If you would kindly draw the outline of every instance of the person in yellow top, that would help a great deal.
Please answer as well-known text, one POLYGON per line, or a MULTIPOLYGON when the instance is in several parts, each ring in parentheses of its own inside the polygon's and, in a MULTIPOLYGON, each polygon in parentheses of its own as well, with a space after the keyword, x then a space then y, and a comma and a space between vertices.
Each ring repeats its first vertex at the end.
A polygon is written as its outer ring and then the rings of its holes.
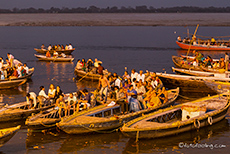
POLYGON ((65 49, 66 50, 70 49, 69 48, 68 44, 66 44, 65 49))
POLYGON ((215 38, 211 37, 211 45, 214 45, 216 41, 215 38))
POLYGON ((58 106, 58 111, 60 119, 63 111, 64 111, 66 117, 67 113, 67 108, 64 100, 64 96, 62 95, 60 95, 56 102, 56 106, 58 106))
POLYGON ((161 102, 155 91, 153 91, 150 99, 149 103, 147 103, 148 108, 153 108, 158 106, 161 105, 161 102))

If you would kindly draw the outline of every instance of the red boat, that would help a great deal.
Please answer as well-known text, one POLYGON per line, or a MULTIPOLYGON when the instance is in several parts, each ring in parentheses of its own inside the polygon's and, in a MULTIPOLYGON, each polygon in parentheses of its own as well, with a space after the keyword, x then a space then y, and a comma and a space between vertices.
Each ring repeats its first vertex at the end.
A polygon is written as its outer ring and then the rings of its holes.
POLYGON ((176 41, 177 44, 180 48, 188 50, 190 47, 190 50, 208 50, 223 51, 230 51, 230 47, 224 46, 208 45, 196 44, 198 45, 193 45, 181 42, 176 41))

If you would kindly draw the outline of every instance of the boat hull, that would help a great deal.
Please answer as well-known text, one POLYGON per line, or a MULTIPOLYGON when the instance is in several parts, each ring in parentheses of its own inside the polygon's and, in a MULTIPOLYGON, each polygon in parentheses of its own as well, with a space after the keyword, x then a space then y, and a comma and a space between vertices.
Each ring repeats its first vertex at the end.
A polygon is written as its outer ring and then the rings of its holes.
POLYGON ((17 87, 23 84, 28 80, 26 79, 16 79, 14 80, 4 80, 0 81, 0 89, 7 89, 17 87))
POLYGON ((88 73, 82 70, 78 70, 76 68, 74 72, 77 77, 77 78, 81 79, 82 77, 84 80, 91 81, 95 81, 95 82, 99 81, 100 75, 99 74, 95 74, 90 72, 88 73))
POLYGON ((75 59, 73 58, 66 58, 56 57, 58 58, 51 57, 47 57, 42 55, 38 55, 34 54, 36 58, 37 56, 38 60, 43 61, 59 62, 71 62, 75 59))
POLYGON ((181 48, 186 50, 190 49, 191 50, 205 50, 220 51, 230 51, 230 47, 213 46, 209 46, 197 45, 192 45, 176 41, 177 45, 181 48))
POLYGON ((19 130, 21 126, 19 124, 19 126, 11 128, 1 129, 0 132, 1 132, 0 135, 1 133, 0 138, 0 147, 1 147, 14 136, 15 133, 19 130))
POLYGON ((15 106, 11 107, 10 106, 2 108, 0 111, 0 122, 15 121, 21 120, 25 119, 33 113, 40 113, 38 112, 46 110, 55 106, 53 105, 48 105, 40 108, 30 109, 20 109, 21 106, 25 106, 26 104, 26 102, 22 102, 24 103, 19 103, 19 105, 15 104, 15 106))

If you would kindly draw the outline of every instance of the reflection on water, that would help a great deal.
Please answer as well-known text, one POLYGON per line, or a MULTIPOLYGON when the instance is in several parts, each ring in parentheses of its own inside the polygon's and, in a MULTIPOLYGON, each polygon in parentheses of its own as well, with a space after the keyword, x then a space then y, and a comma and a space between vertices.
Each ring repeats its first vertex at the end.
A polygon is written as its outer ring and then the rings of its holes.
POLYGON ((189 144, 202 143, 204 142, 208 144, 212 142, 215 138, 217 139, 223 135, 220 135, 229 131, 229 127, 228 120, 224 119, 218 123, 213 125, 209 127, 203 128, 198 131, 194 131, 183 133, 178 135, 172 136, 166 138, 148 139, 142 139, 137 142, 133 139, 130 139, 123 136, 121 132, 116 132, 108 134, 96 134, 74 135, 69 135, 62 132, 57 131, 37 132, 28 132, 27 134, 26 145, 27 151, 33 150, 36 145, 39 148, 43 148, 47 149, 51 145, 53 146, 52 149, 60 153, 82 152, 91 151, 96 151, 100 150, 109 153, 113 152, 126 153, 152 153, 176 151, 178 152, 182 150, 177 146, 181 142, 187 143, 189 144), (55 143, 57 144, 50 144, 55 143))
POLYGON ((18 87, 13 88, 9 89, 4 89, 0 90, 0 102, 7 104, 12 104, 16 102, 24 101, 25 99, 20 98, 23 96, 24 98, 29 91, 29 86, 31 82, 32 84, 32 80, 28 81, 30 82, 27 82, 24 84, 18 87))

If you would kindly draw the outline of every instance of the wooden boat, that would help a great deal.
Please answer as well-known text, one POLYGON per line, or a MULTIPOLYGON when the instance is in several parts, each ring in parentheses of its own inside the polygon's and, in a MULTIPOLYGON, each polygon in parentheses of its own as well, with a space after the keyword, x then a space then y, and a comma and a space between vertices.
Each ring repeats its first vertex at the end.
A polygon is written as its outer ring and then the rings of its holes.
POLYGON ((228 97, 221 95, 216 95, 211 97, 207 97, 191 102, 186 103, 160 110, 150 114, 142 116, 127 123, 121 128, 121 132, 126 136, 133 138, 155 138, 168 136, 172 135, 176 135, 180 133, 198 129, 204 127, 209 126, 220 121, 220 120, 224 119, 226 115, 229 108, 230 104, 228 97))
MULTIPOLYGON (((99 81, 100 75, 101 74, 96 74, 92 71, 88 72, 82 71, 84 70, 75 69, 75 71, 74 72, 77 77, 77 78, 81 79, 81 78, 85 80, 92 81, 99 81)), ((104 75, 108 75, 110 73, 106 70, 103 71, 104 75)))
POLYGON ((15 79, 11 80, 0 80, 0 89, 5 89, 17 87, 23 84, 28 80, 26 79, 15 79))
POLYGON ((177 45, 181 48, 186 50, 190 49, 191 50, 207 50, 222 51, 230 51, 230 47, 225 46, 221 46, 209 45, 210 46, 206 45, 200 45, 202 44, 193 45, 181 42, 176 41, 177 45))
POLYGON ((39 55, 35 54, 33 55, 38 58, 38 60, 42 61, 46 61, 59 62, 71 62, 75 59, 71 56, 68 56, 64 58, 65 57, 56 57, 58 58, 52 57, 47 57, 43 55, 39 55))
MULTIPOLYGON (((75 49, 74 47, 73 49, 63 50, 56 50, 59 54, 63 53, 67 55, 70 55, 75 49)), ((42 54, 47 54, 45 53, 49 50, 43 49, 40 49, 34 48, 35 51, 42 54)), ((52 55, 54 50, 50 50, 49 51, 52 55)))
POLYGON ((19 125, 20 126, 10 128, 0 129, 0 147, 1 147, 14 136, 15 133, 19 130, 21 126, 19 125))
POLYGON ((179 88, 171 90, 168 91, 168 95, 169 101, 164 104, 153 108, 141 110, 133 113, 130 113, 122 115, 121 113, 121 109, 120 105, 111 106, 103 105, 98 106, 93 108, 92 109, 85 112, 83 111, 73 115, 66 119, 64 119, 56 125, 60 128, 60 129, 69 134, 79 134, 93 132, 102 132, 108 130, 113 130, 117 128, 122 126, 125 123, 135 118, 142 116, 143 114, 147 114, 156 111, 157 109, 166 107, 173 104, 176 99, 178 96, 179 92, 179 88))
MULTIPOLYGON (((163 73, 156 73, 156 75, 160 78, 163 83, 165 87, 170 88, 180 87, 180 91, 181 95, 185 95, 188 96, 193 95, 206 96, 210 94, 216 94, 216 92, 209 88, 203 81, 206 80, 211 80, 209 81, 216 80, 221 80, 221 78, 213 77, 201 77, 184 75, 180 75, 163 73)), ((225 78, 221 81, 224 81, 224 79, 229 80, 230 80, 229 78, 225 78)))
POLYGON ((17 78, 13 78, 2 80, 0 80, 0 89, 4 89, 17 87, 23 84, 28 80, 31 79, 32 76, 34 72, 34 68, 30 68, 28 74, 27 74, 24 76, 17 78))
POLYGON ((203 71, 201 67, 197 66, 193 66, 193 60, 188 59, 184 60, 186 58, 176 56, 172 56, 172 60, 176 68, 188 69, 190 70, 203 71))
POLYGON ((52 104, 47 104, 40 107, 38 107, 39 103, 37 104, 36 108, 34 108, 28 109, 28 105, 27 102, 20 102, 22 103, 18 103, 11 105, 6 104, 5 107, 1 108, 0 111, 0 122, 13 121, 21 120, 25 119, 33 113, 38 113, 38 112, 46 110, 55 106, 52 104))
POLYGON ((213 76, 214 78, 215 73, 210 72, 198 71, 185 69, 177 68, 172 67, 173 72, 176 72, 176 74, 186 75, 195 76, 202 76, 209 77, 213 76))
MULTIPOLYGON (((55 127, 56 127, 56 123, 60 122, 61 121, 61 117, 59 117, 58 109, 54 108, 52 108, 45 111, 31 116, 27 118, 26 122, 25 123, 29 129, 34 130, 38 130, 49 129, 55 127)), ((74 114, 73 113, 73 108, 71 108, 70 111, 70 115, 74 114)), ((64 111, 62 111, 61 116, 64 117, 64 111)))

